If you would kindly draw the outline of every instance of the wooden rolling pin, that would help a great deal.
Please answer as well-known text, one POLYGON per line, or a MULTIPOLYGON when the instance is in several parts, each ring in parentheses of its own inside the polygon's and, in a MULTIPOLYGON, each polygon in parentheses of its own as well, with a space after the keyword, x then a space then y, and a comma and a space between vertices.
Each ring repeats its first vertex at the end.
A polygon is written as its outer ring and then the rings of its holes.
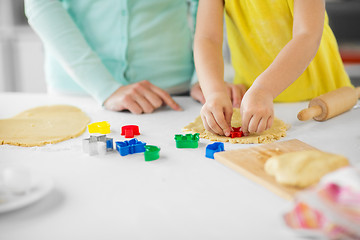
POLYGON ((311 100, 307 109, 300 111, 297 116, 299 120, 304 121, 308 120, 312 118, 318 121, 324 121, 331 118, 336 116, 351 109, 357 102, 360 97, 360 87, 355 88, 347 87, 343 87, 338 89, 337 89, 322 95, 311 100))

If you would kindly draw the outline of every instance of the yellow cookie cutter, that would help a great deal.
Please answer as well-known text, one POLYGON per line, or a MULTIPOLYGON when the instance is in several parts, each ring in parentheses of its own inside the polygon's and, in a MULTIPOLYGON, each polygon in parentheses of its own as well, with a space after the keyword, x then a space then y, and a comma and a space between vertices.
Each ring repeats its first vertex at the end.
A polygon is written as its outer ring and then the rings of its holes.
POLYGON ((101 122, 96 122, 88 125, 88 129, 89 133, 94 133, 107 134, 111 132, 110 129, 110 125, 107 121, 103 121, 101 122))

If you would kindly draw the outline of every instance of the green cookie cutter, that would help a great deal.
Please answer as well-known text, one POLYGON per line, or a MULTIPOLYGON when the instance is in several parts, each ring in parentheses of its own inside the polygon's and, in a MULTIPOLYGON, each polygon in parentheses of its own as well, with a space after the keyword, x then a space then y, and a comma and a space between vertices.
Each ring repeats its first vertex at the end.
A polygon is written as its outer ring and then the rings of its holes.
POLYGON ((160 149, 159 147, 152 145, 146 145, 145 147, 144 158, 145 156, 145 161, 151 161, 159 159, 160 155, 159 156, 160 149))
POLYGON ((197 133, 193 134, 189 134, 183 135, 179 134, 175 135, 176 147, 179 148, 198 148, 199 134, 200 133, 197 133))

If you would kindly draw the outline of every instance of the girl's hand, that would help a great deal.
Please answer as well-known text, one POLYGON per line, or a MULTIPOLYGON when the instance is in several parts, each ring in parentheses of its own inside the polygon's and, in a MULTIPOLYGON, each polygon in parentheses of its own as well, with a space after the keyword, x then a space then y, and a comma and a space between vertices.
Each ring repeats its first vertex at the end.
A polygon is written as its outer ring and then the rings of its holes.
POLYGON ((231 100, 229 96, 226 92, 215 92, 210 94, 207 98, 205 103, 202 108, 201 112, 201 116, 205 129, 216 134, 221 135, 229 136, 231 129, 231 119, 233 111, 233 108, 231 100))
POLYGON ((273 104, 273 97, 271 93, 260 88, 251 87, 245 94, 241 104, 240 111, 242 118, 242 125, 241 129, 246 137, 248 135, 251 133, 260 133, 270 128, 272 125, 274 117, 273 104))

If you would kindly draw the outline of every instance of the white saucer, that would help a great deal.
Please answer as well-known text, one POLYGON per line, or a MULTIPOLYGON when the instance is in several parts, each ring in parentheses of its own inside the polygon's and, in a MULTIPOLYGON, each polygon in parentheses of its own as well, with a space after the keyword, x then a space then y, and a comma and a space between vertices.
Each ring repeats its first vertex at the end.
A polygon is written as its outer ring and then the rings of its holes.
POLYGON ((33 187, 25 194, 12 196, 11 199, 6 200, 6 198, 3 203, 0 198, 0 213, 3 213, 11 211, 16 210, 29 205, 38 201, 50 193, 53 188, 53 182, 51 178, 47 177, 42 177, 37 180, 33 187))

